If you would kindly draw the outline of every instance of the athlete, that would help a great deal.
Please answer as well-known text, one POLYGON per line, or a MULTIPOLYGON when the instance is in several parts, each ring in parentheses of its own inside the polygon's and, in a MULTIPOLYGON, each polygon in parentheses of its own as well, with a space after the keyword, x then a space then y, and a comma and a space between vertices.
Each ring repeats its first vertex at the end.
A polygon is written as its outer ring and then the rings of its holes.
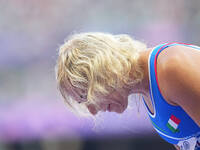
POLYGON ((200 64, 200 47, 194 45, 179 43, 167 43, 161 44, 153 48, 147 48, 145 43, 136 40, 127 35, 115 35, 104 33, 85 33, 75 34, 68 38, 66 42, 59 48, 59 54, 56 69, 56 74, 58 89, 64 98, 66 103, 70 109, 76 112, 88 112, 94 116, 100 111, 106 111, 119 113, 123 113, 128 105, 128 95, 135 93, 140 94, 142 97, 153 126, 160 136, 168 142, 175 145, 176 149, 187 150, 200 150, 200 72, 199 68, 200 64))

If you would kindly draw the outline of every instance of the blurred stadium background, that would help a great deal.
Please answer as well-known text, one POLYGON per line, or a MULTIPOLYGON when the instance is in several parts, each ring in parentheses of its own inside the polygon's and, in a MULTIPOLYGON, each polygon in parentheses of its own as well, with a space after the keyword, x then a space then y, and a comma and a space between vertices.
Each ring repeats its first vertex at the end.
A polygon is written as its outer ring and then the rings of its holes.
MULTIPOLYGON (((155 0, 148 1, 142 0, 75 0, 36 0, 32 1, 22 0, 11 1, 5 0, 0 0, 0 108, 0 150, 106 150, 144 150, 149 149, 156 150, 175 149, 161 139, 153 129, 144 108, 142 103, 137 104, 132 104, 133 109, 129 109, 121 115, 117 115, 114 113, 99 114, 96 125, 90 118, 78 118, 67 110, 56 88, 54 68, 57 56, 57 49, 67 36, 74 33, 91 31, 110 32, 116 34, 126 33, 134 37, 147 43, 149 47, 162 43, 175 41, 195 44, 200 45, 200 1, 190 0, 165 0, 167 1, 155 0), (139 107, 139 114, 137 107, 139 107)), ((136 96, 130 96, 130 99, 136 99, 136 96)))

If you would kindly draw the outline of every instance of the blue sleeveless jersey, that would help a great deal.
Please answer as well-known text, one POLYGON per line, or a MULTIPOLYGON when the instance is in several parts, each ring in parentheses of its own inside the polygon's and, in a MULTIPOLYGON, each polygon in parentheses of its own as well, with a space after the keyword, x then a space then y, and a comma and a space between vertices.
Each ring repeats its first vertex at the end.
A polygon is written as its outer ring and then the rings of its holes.
POLYGON ((194 48, 200 51, 200 47, 195 46, 186 44, 178 43, 170 43, 168 44, 161 44, 154 48, 149 56, 149 63, 148 61, 149 69, 149 91, 154 111, 154 114, 151 113, 147 105, 144 100, 144 102, 146 107, 151 121, 153 126, 155 129, 163 139, 172 144, 180 145, 178 146, 183 150, 192 150, 196 146, 195 150, 196 149, 200 150, 199 146, 200 138, 200 128, 183 109, 179 106, 174 106, 169 104, 163 97, 160 92, 160 91, 157 79, 157 66, 156 64, 158 55, 164 50, 168 50, 166 48, 171 46, 178 45, 182 45, 194 48))

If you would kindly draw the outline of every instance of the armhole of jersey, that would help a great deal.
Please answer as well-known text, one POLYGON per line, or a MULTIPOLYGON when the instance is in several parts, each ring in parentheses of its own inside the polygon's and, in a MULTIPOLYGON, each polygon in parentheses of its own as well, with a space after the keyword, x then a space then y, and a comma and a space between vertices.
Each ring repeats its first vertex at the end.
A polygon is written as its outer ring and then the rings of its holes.
POLYGON ((156 106, 152 89, 151 72, 151 58, 152 54, 157 47, 158 49, 155 55, 154 60, 154 65, 153 63, 155 72, 155 78, 159 92, 160 92, 160 94, 167 104, 172 105, 170 104, 165 100, 160 91, 161 91, 159 86, 157 74, 157 58, 160 52, 166 48, 171 46, 178 45, 183 45, 191 47, 193 46, 191 44, 187 44, 183 43, 174 42, 172 43, 167 43, 161 44, 153 48, 153 49, 149 55, 148 62, 149 79, 149 89, 150 97, 153 108, 153 111, 155 112, 152 113, 149 108, 144 99, 144 97, 142 97, 146 108, 148 113, 151 118, 155 118, 156 116, 156 106))
POLYGON ((155 56, 154 63, 155 74, 155 78, 158 89, 158 90, 160 93, 160 95, 164 101, 166 103, 171 106, 175 107, 179 107, 181 106, 177 106, 173 105, 166 101, 161 93, 160 87, 158 82, 157 69, 157 59, 159 54, 165 49, 172 46, 180 45, 190 47, 195 48, 200 50, 200 47, 190 44, 182 43, 178 42, 174 42, 172 43, 167 43, 160 47, 157 52, 155 56))

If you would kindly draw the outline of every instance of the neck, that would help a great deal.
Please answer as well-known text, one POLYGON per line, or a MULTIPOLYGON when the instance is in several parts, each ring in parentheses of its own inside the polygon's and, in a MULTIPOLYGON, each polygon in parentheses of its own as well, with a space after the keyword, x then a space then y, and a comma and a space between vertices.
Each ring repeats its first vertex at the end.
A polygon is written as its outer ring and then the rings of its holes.
POLYGON ((142 51, 139 53, 139 57, 138 62, 142 69, 144 74, 143 78, 141 82, 135 85, 134 86, 133 88, 132 86, 129 93, 131 94, 134 93, 141 94, 146 97, 147 95, 148 97, 149 91, 149 76, 148 65, 148 61, 149 55, 152 49, 151 48, 144 51, 142 51))

